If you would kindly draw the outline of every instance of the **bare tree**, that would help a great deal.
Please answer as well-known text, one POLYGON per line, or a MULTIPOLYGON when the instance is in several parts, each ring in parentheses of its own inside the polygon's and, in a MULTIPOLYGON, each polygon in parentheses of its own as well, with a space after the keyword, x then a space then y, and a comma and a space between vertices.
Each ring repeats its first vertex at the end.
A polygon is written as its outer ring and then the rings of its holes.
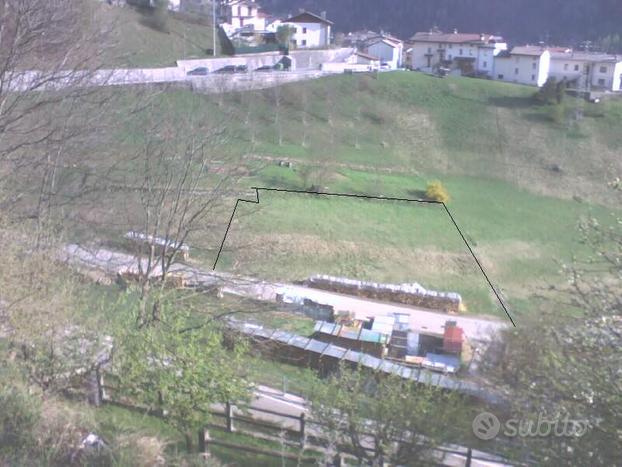
MULTIPOLYGON (((164 292, 165 288, 179 279, 175 274, 175 264, 181 259, 190 240, 194 249, 204 252, 215 245, 224 232, 223 221, 230 211, 238 193, 227 191, 236 186, 236 181, 243 173, 239 158, 226 155, 225 147, 230 137, 230 116, 223 108, 217 117, 211 112, 201 112, 199 116, 189 112, 183 116, 171 118, 173 100, 169 101, 165 95, 158 101, 144 111, 145 131, 147 136, 133 159, 135 169, 129 177, 134 177, 137 188, 135 196, 127 198, 125 208, 128 228, 137 233, 135 248, 137 263, 133 272, 141 290, 141 307, 147 306, 148 299, 164 292)), ((156 297, 150 304, 151 310, 143 308, 138 317, 141 326, 159 319, 159 302, 156 297)), ((203 103, 209 103, 208 97, 203 97, 203 103)))
POLYGON ((61 0, 54 2, 42 0, 18 0, 0 2, 0 187, 5 193, 0 199, 0 207, 19 207, 18 200, 27 207, 27 216, 37 220, 36 244, 42 241, 43 232, 52 221, 51 212, 60 189, 63 169, 73 166, 80 160, 76 155, 79 140, 83 146, 88 134, 97 130, 108 94, 96 87, 105 83, 110 75, 100 68, 110 36, 110 27, 101 18, 94 15, 95 3, 76 0, 61 0))

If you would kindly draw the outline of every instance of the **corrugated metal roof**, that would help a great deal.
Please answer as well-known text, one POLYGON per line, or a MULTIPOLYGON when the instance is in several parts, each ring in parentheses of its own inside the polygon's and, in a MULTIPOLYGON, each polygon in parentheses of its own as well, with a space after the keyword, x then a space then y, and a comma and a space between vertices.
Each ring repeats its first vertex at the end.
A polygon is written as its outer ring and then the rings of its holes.
POLYGON ((348 339, 374 343, 385 344, 388 342, 388 336, 382 333, 375 331, 364 329, 363 328, 357 329, 350 328, 342 325, 320 321, 317 321, 314 328, 314 332, 335 336, 337 336, 348 339))
POLYGON ((344 357, 347 351, 343 348, 331 344, 324 350, 323 355, 328 356, 330 356, 336 358, 340 360, 344 357))
MULTIPOLYGON (((351 362, 356 363, 373 370, 408 378, 418 383, 434 385, 444 389, 453 390, 494 403, 504 402, 500 397, 474 383, 457 379, 443 374, 422 370, 414 370, 399 364, 376 358, 367 354, 341 348, 337 346, 290 334, 292 338, 289 344, 313 352, 334 358, 344 359, 351 362), (299 347, 304 343, 305 347, 299 347)), ((275 333, 271 330, 259 326, 230 320, 229 325, 249 335, 258 336, 256 335, 269 336, 275 333)), ((442 365, 447 367, 447 363, 454 363, 458 361, 457 369, 459 365, 459 359, 443 355, 429 354, 426 360, 433 364, 442 365)), ((279 333, 280 337, 289 333, 279 333)))

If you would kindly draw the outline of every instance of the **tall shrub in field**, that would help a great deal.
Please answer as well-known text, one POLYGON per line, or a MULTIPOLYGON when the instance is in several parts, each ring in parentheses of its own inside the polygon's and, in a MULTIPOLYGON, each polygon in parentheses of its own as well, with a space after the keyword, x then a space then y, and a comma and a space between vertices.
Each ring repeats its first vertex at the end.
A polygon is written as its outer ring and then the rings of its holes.
POLYGON ((447 190, 444 186, 440 181, 436 180, 429 183, 426 190, 426 196, 428 199, 444 203, 448 203, 451 198, 447 190))

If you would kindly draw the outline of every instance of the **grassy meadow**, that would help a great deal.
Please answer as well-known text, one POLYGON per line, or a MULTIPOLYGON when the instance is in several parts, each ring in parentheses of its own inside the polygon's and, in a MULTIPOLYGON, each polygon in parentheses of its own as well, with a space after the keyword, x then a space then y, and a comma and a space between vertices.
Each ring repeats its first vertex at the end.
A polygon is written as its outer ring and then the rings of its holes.
MULTIPOLYGON (((145 68, 175 66, 175 62, 180 59, 209 58, 208 50, 213 49, 213 31, 208 19, 202 24, 195 21, 188 21, 185 17, 177 15, 169 15, 166 23, 167 31, 162 31, 155 29, 149 25, 147 13, 132 7, 119 8, 103 4, 98 6, 98 14, 101 21, 106 22, 112 26, 112 45, 104 57, 106 66, 134 68, 141 67, 145 68)), ((219 47, 217 38, 216 46, 219 47)))
MULTIPOLYGON (((305 190, 310 188, 359 194, 420 198, 431 180, 441 180, 452 196, 448 206, 492 280, 516 317, 529 312, 536 306, 536 297, 551 285, 565 284, 559 265, 587 252, 580 242, 576 224, 590 216, 609 224, 619 212, 620 196, 607 185, 622 171, 620 122, 622 101, 614 99, 597 106, 568 96, 565 105, 565 120, 559 124, 551 118, 550 109, 533 103, 533 88, 489 81, 460 78, 439 79, 412 72, 396 72, 377 75, 337 76, 260 91, 206 96, 179 89, 166 90, 155 96, 167 111, 162 115, 181 131, 189 124, 208 124, 223 130, 210 149, 215 168, 230 164, 242 165, 248 174, 225 189, 254 196, 251 186, 305 190), (282 159, 292 162, 290 169, 277 165, 282 159)), ((319 272, 375 281, 418 282, 429 289, 460 292, 471 314, 505 315, 442 207, 407 203, 324 198, 263 192, 260 205, 242 204, 218 268, 267 279, 298 280, 319 272)), ((127 113, 127 121, 119 131, 115 149, 122 156, 117 170, 140 176, 142 168, 132 158, 148 138, 148 125, 129 111, 135 103, 136 91, 126 90, 119 99, 119 114, 127 113)), ((206 267, 212 266, 236 196, 229 194, 210 231, 191 234, 190 244, 201 245, 193 256, 206 267)), ((90 213, 103 220, 113 216, 105 235, 119 237, 125 227, 116 227, 116 210, 120 200, 112 197, 90 213)))

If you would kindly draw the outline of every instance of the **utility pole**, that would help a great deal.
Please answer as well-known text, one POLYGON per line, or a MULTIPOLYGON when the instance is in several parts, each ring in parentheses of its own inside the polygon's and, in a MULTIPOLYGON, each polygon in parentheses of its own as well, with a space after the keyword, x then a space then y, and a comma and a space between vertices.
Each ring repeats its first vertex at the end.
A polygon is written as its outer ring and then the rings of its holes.
POLYGON ((213 55, 215 58, 216 54, 216 30, 217 26, 216 17, 216 4, 218 0, 212 0, 212 6, 213 26, 213 55))

